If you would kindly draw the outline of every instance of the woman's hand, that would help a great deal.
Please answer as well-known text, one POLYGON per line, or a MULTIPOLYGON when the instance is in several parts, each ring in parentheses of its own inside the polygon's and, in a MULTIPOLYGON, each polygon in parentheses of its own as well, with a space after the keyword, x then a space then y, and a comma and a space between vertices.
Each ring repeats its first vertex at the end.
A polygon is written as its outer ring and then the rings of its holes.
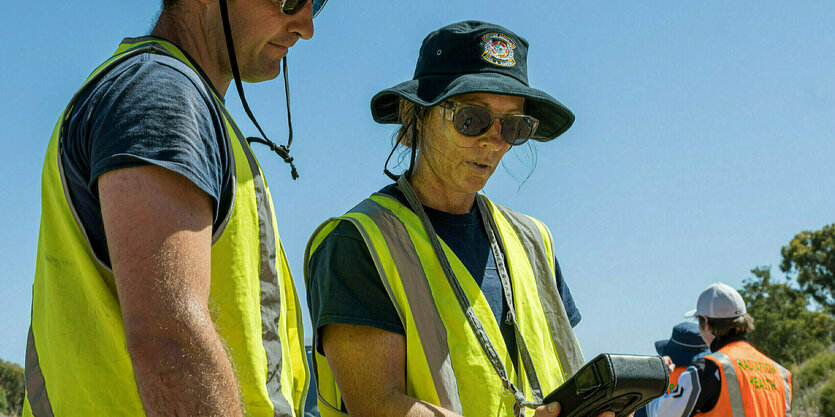
POLYGON ((661 357, 665 364, 668 368, 671 373, 674 371, 676 365, 675 364, 672 360, 670 356, 665 356, 661 357))
POLYGON ((558 416, 561 411, 561 407, 559 403, 555 402, 546 404, 536 408, 535 412, 534 417, 554 417, 558 416))
MULTIPOLYGON (((349 414, 365 416, 390 416, 394 415, 410 417, 461 417, 455 413, 405 395, 406 386, 405 377, 405 337, 399 334, 388 332, 368 326, 340 324, 327 324, 322 329, 322 346, 335 379, 339 387, 349 414)), ((555 402, 538 407, 535 411, 534 417, 558 417, 561 411, 560 403, 555 402)), ((614 412, 604 412, 597 417, 615 417, 614 412)))
MULTIPOLYGON (((554 402, 552 403, 543 405, 537 408, 535 411, 534 417, 558 417, 561 411, 561 407, 559 403, 554 402)), ((604 412, 597 417, 615 417, 615 413, 609 411, 604 412)), ((629 416, 632 417, 634 413, 629 416)))

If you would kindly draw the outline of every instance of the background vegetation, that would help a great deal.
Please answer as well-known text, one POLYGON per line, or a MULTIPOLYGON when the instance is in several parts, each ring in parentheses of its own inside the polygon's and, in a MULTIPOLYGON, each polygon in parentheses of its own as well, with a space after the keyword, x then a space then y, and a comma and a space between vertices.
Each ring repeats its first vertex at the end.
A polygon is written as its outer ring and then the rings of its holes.
POLYGON ((24 373, 22 367, 14 363, 0 360, 0 413, 15 417, 20 415, 22 410, 24 391, 24 373))
POLYGON ((816 231, 803 231, 796 235, 781 251, 782 259, 780 270, 784 275, 777 279, 772 277, 770 267, 758 267, 751 271, 753 276, 745 280, 740 293, 746 301, 749 313, 755 318, 756 330, 750 334, 751 343, 765 354, 793 371, 793 417, 835 417, 835 223, 816 231))

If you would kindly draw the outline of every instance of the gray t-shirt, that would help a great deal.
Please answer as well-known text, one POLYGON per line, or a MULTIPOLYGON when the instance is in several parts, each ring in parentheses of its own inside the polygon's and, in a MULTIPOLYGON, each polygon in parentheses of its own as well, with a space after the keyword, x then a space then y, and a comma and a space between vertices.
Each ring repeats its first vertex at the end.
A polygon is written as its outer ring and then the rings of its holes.
POLYGON ((172 57, 154 53, 145 53, 128 59, 112 68, 97 80, 88 85, 80 95, 65 126, 62 160, 66 182, 70 197, 96 256, 110 266, 102 219, 97 184, 98 177, 111 170, 146 165, 155 165, 182 175, 211 197, 214 211, 214 228, 218 227, 230 210, 234 192, 232 172, 234 168, 221 111, 214 101, 210 85, 188 65, 172 57))

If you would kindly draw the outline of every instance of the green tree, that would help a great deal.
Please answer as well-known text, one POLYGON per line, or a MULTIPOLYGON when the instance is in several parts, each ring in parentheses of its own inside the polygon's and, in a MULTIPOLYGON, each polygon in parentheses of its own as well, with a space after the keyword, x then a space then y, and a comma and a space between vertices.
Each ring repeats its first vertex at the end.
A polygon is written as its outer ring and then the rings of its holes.
POLYGON ((4 389, 7 402, 7 413, 12 416, 17 416, 21 414, 23 405, 24 393, 24 369, 15 363, 0 360, 0 388, 4 389))
POLYGON ((1 385, 0 388, 0 413, 8 414, 10 411, 8 407, 8 402, 6 396, 5 390, 1 385))
POLYGON ((831 224, 817 231, 804 231, 796 235, 787 246, 782 247, 782 261, 780 268, 783 272, 796 276, 796 280, 802 290, 808 294, 830 314, 835 316, 835 224, 831 224))
POLYGON ((772 281, 770 267, 760 267, 752 270, 753 277, 746 279, 740 293, 746 301, 748 311, 755 319, 755 330, 749 334, 750 342, 764 353, 778 362, 785 364, 798 364, 827 348, 835 339, 835 319, 826 313, 811 310, 808 295, 802 291, 791 286, 789 278, 779 284, 772 281))

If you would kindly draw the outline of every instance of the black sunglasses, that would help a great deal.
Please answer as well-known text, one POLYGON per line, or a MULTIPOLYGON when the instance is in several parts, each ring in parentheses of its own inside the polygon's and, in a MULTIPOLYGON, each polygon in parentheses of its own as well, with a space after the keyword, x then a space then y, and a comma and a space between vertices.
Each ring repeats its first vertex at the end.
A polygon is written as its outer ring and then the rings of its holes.
POLYGON ((534 135, 539 124, 539 120, 529 115, 509 115, 497 116, 487 109, 476 105, 457 103, 449 101, 441 103, 440 107, 451 112, 442 111, 445 115, 447 120, 451 120, 456 130, 463 135, 471 137, 480 136, 489 130, 494 120, 498 118, 500 122, 502 139, 507 143, 514 146, 521 145, 534 135))
MULTIPOLYGON (((295 14, 299 11, 304 8, 308 0, 280 0, 282 11, 285 15, 291 15, 295 14)), ((324 6, 327 0, 313 0, 312 5, 313 10, 311 15, 315 18, 324 6)))

